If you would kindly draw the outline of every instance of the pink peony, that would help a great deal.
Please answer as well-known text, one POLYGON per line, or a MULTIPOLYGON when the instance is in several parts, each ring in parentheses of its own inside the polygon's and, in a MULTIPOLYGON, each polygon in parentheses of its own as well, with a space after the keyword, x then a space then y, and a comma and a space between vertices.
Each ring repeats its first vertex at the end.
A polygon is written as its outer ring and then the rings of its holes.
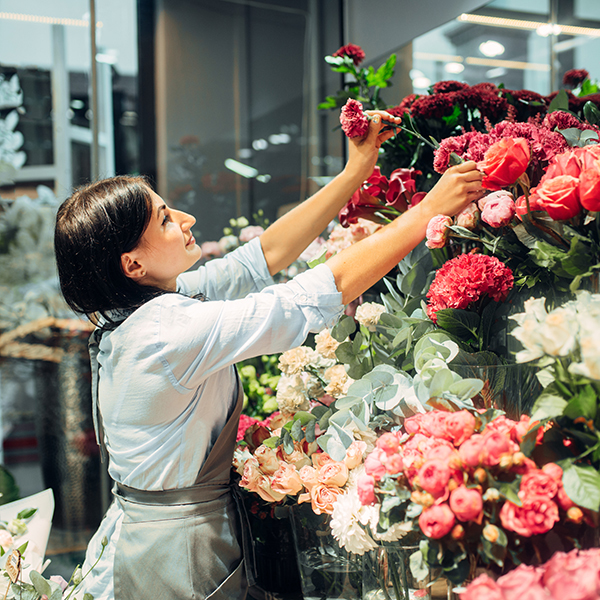
POLYGON ((530 596, 533 598, 539 597, 544 599, 544 591, 541 582, 543 572, 540 568, 521 564, 515 569, 507 574, 502 576, 497 580, 497 584, 500 588, 506 600, 521 600, 524 594, 528 592, 531 588, 535 588, 537 596, 530 596))
POLYGON ((455 518, 453 512, 447 504, 437 504, 423 510, 419 518, 419 525, 425 536, 434 539, 439 539, 451 532, 455 522, 455 518))
POLYGON ((478 434, 473 435, 460 446, 459 451, 460 458, 464 464, 473 468, 479 466, 482 462, 485 450, 485 441, 484 436, 478 434))
POLYGON ((525 537, 545 533, 551 530, 554 525, 559 519, 558 506, 551 500, 544 496, 529 497, 522 500, 523 505, 520 507, 509 501, 505 502, 500 511, 500 519, 503 527, 525 537))
POLYGON ((486 255, 469 253, 460 255, 448 261, 438 270, 427 294, 428 301, 427 314, 436 323, 435 313, 439 310, 446 308, 465 308, 485 295, 498 302, 505 300, 508 293, 513 286, 513 275, 511 270, 495 257, 486 255))
POLYGON ((500 432, 491 430, 484 433, 484 450, 483 463, 487 466, 494 466, 499 464, 502 456, 503 455, 516 450, 516 449, 508 436, 500 432))
POLYGON ((473 435, 476 423, 475 418, 469 411, 463 410, 452 413, 449 413, 445 421, 445 429, 448 435, 455 446, 459 446, 473 435))
POLYGON ((394 454, 398 452, 399 446, 399 442, 398 438, 394 433, 386 432, 378 438, 376 443, 376 447, 384 451, 388 455, 394 454))
POLYGON ((451 218, 445 215, 437 215, 430 220, 427 226, 426 233, 427 240, 426 242, 426 246, 431 249, 436 248, 442 248, 446 245, 446 241, 451 231, 447 228, 453 224, 453 223, 451 218))
POLYGON ((509 225, 516 213, 515 203, 513 197, 509 192, 503 191, 497 191, 486 197, 485 205, 481 213, 481 219, 490 226, 496 228, 503 227, 509 225))
POLYGON ((459 213, 456 217, 456 225, 471 230, 475 230, 479 223, 480 222, 481 214, 477 204, 474 202, 472 202, 459 213))
POLYGON ((483 516, 483 501, 481 493, 478 489, 470 489, 462 485, 451 492, 449 501, 450 507, 457 518, 464 522, 469 521, 473 521, 480 524, 483 516))
POLYGON ((444 461, 438 460, 429 460, 420 468, 418 475, 420 487, 431 494, 435 497, 443 495, 450 479, 451 473, 449 467, 444 461))
POLYGON ((333 56, 338 57, 348 56, 354 63, 355 66, 358 66, 365 58, 365 53, 361 47, 355 44, 350 43, 341 47, 335 52, 334 51, 333 56))
POLYGON ((363 474, 358 478, 357 483, 357 493, 360 500, 363 505, 370 505, 376 503, 376 497, 374 491, 374 485, 375 481, 373 477, 365 474, 363 474))
POLYGON ((494 580, 486 574, 482 574, 472 581, 467 587, 465 591, 460 594, 460 600, 505 600, 502 590, 494 580))
POLYGON ((369 126, 369 122, 367 117, 364 113, 362 104, 356 100, 350 98, 342 108, 340 116, 340 121, 342 129, 348 138, 363 137, 368 132, 369 126))
POLYGON ((387 454, 382 450, 377 448, 367 456, 365 460, 365 472, 369 475, 373 476, 377 481, 381 480, 386 474, 385 463, 387 459, 387 454))

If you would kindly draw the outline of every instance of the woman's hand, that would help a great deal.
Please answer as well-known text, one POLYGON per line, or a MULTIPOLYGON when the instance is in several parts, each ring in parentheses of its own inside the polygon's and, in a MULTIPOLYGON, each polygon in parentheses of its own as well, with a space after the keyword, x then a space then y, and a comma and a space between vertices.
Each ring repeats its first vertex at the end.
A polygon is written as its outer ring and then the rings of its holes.
POLYGON ((449 168, 422 201, 430 206, 433 213, 453 216, 458 213, 471 202, 480 198, 484 193, 481 183, 483 175, 477 168, 477 164, 472 160, 449 168))
POLYGON ((355 177, 359 185, 371 175, 373 171, 377 161, 381 144, 395 135, 397 130, 392 129, 379 133, 385 126, 394 123, 399 125, 402 120, 400 117, 395 117, 384 111, 366 111, 366 114, 372 117, 369 123, 369 129, 367 135, 361 138, 349 138, 349 157, 344 172, 355 177))

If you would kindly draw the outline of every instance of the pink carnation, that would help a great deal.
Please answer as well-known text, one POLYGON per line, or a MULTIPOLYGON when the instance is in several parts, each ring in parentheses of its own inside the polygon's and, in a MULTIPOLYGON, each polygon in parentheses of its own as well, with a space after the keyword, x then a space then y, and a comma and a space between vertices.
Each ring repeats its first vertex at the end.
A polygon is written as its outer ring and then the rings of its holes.
POLYGON ((354 99, 350 98, 342 108, 340 116, 340 121, 342 129, 348 138, 363 137, 368 131, 369 127, 369 122, 367 117, 364 113, 362 104, 354 99))
POLYGON ((365 53, 361 47, 355 44, 350 43, 339 48, 332 56, 339 57, 348 56, 354 63, 357 67, 365 58, 365 53))
POLYGON ((448 261, 438 270, 427 294, 429 301, 427 311, 429 317, 436 323, 435 313, 440 309, 451 308, 464 309, 484 296, 488 296, 497 302, 505 300, 513 285, 514 278, 511 270, 495 257, 486 255, 469 253, 460 255, 448 261))

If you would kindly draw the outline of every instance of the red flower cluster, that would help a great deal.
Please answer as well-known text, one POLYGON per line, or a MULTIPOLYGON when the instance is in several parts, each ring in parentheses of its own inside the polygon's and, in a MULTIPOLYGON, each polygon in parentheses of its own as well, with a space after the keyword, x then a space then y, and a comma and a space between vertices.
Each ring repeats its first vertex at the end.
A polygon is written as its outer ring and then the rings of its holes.
POLYGON ((332 56, 339 57, 348 56, 354 63, 357 67, 365 58, 365 53, 360 46, 350 43, 339 48, 332 56))
POLYGON ((410 112, 411 107, 414 102, 419 96, 416 94, 410 94, 404 98, 398 106, 391 108, 386 109, 386 111, 394 116, 402 117, 406 112, 410 112))
POLYGON ((369 122, 367 117, 363 111, 363 107, 361 103, 354 99, 350 98, 342 108, 340 116, 340 121, 342 129, 348 138, 363 137, 368 132, 369 126, 369 122))
POLYGON ((584 69, 573 69, 566 71, 563 77, 563 84, 575 87, 583 82, 584 80, 589 78, 589 72, 584 69))
POLYGON ((464 309, 484 296, 488 296, 498 303, 505 300, 513 285, 514 278, 511 270, 495 257, 486 255, 469 253, 460 255, 446 262, 437 272, 427 294, 428 301, 427 314, 435 323, 437 311, 447 308, 453 308, 464 309))
POLYGON ((426 193, 416 191, 416 177, 422 173, 414 168, 400 168, 392 172, 389 179, 381 174, 380 167, 375 167, 373 173, 359 189, 353 195, 348 203, 340 212, 338 216, 340 223, 345 227, 358 222, 359 218, 369 219, 377 222, 381 222, 374 214, 386 208, 392 208, 399 213, 406 211, 409 207, 414 205, 421 201, 426 193))
POLYGON ((600 597, 600 549, 595 548, 587 550, 579 550, 575 549, 568 553, 556 552, 549 561, 538 567, 522 565, 502 576, 496 582, 486 574, 481 575, 471 582, 460 596, 461 600, 513 600, 524 597, 528 600, 563 600, 567 599, 588 600, 595 600, 600 597))
MULTIPOLYGON (((562 469, 552 462, 540 469, 519 450, 523 437, 537 424, 524 414, 518 422, 501 415, 486 425, 469 411, 449 412, 435 410, 405 419, 404 428, 409 437, 400 433, 386 433, 379 438, 375 450, 365 459, 365 474, 359 482, 360 489, 373 491, 361 494, 364 505, 376 500, 379 485, 389 493, 387 478, 393 478, 397 484, 410 490, 412 502, 423 507, 418 521, 420 529, 428 538, 439 539, 449 536, 456 540, 482 535, 493 544, 498 536, 494 515, 498 515, 502 528, 524 537, 548 532, 559 519, 559 507, 568 514, 566 518, 580 522, 584 514, 566 495, 562 486, 562 469), (512 483, 522 502, 522 506, 517 506, 499 494, 493 483, 498 480, 512 483), (484 527, 468 529, 471 523, 484 527)), ((540 428, 536 442, 542 443, 543 433, 540 428)))

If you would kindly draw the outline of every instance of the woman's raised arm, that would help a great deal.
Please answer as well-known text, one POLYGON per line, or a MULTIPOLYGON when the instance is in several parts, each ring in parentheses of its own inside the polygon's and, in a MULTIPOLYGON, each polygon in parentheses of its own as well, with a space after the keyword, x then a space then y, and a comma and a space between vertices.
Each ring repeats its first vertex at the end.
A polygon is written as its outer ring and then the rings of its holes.
POLYGON ((389 130, 379 134, 384 124, 381 120, 383 116, 387 122, 400 122, 401 118, 396 118, 382 111, 367 111, 373 118, 371 122, 368 136, 362 140, 350 140, 350 151, 348 163, 342 172, 329 183, 311 197, 275 221, 261 236, 262 249, 271 275, 289 266, 327 226, 365 180, 371 175, 377 160, 379 148, 383 142, 393 136, 394 132, 389 130))

